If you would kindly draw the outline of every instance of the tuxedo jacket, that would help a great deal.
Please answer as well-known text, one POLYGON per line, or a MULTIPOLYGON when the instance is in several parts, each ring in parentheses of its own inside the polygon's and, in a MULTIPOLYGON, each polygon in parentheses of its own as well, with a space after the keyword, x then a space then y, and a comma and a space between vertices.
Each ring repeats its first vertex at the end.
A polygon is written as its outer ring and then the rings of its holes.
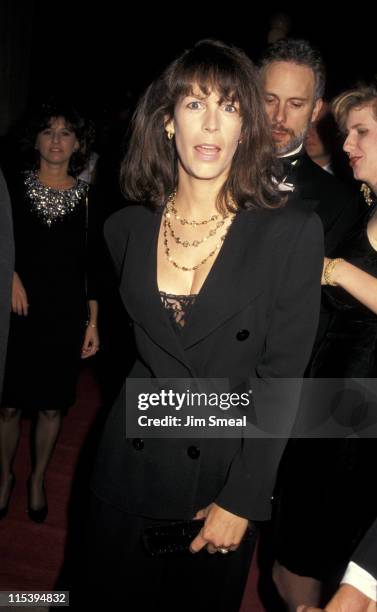
POLYGON ((11 306, 11 294, 12 280, 14 268, 14 244, 10 200, 6 184, 3 175, 0 170, 0 288, 0 386, 0 401, 1 398, 4 368, 6 356, 10 314, 11 306))
POLYGON ((314 210, 322 221, 325 239, 325 252, 329 257, 334 249, 356 222, 362 210, 359 198, 344 184, 313 162, 305 152, 299 157, 297 165, 292 166, 292 171, 287 180, 295 185, 295 195, 300 197, 303 206, 308 210, 314 210))
POLYGON ((376 520, 369 529, 357 548, 352 557, 352 560, 372 575, 377 581, 377 518, 376 520))
MULTIPOLYGON (((250 378, 281 377, 301 377, 309 358, 318 320, 320 297, 320 280, 323 263, 323 231, 317 215, 304 211, 299 201, 278 210, 242 211, 236 215, 218 255, 196 300, 180 337, 174 329, 162 304, 157 285, 157 246, 161 214, 141 205, 128 207, 114 214, 105 224, 105 237, 119 277, 120 293, 134 329, 138 357, 129 376, 139 378, 229 378, 247 382, 250 378)), ((200 509, 215 501, 233 513, 255 520, 264 520, 270 517, 272 492, 278 464, 285 444, 284 440, 268 438, 256 440, 248 439, 195 440, 191 439, 131 439, 125 437, 123 424, 126 407, 122 391, 108 417, 93 473, 92 488, 97 496, 126 512, 157 518, 191 518, 200 509)), ((278 400, 274 408, 277 417, 283 409, 278 400)))

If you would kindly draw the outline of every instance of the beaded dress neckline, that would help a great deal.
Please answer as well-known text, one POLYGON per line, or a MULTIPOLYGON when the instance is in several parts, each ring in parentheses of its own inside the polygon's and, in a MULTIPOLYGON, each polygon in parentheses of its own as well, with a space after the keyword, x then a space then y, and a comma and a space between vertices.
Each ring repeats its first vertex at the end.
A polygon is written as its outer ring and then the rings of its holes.
POLYGON ((25 172, 24 182, 26 189, 26 197, 30 200, 32 211, 36 213, 43 223, 49 227, 75 210, 82 197, 88 193, 88 184, 79 179, 73 187, 66 189, 58 189, 44 185, 40 181, 36 171, 25 172))

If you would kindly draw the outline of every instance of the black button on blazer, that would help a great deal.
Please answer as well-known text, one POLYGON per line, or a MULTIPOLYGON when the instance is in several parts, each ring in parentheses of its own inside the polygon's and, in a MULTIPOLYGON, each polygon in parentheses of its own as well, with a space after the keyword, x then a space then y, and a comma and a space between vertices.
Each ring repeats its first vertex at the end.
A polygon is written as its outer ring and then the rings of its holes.
POLYGON ((249 337, 250 333, 248 330, 244 329, 238 332, 236 336, 237 340, 242 341, 244 341, 249 337))

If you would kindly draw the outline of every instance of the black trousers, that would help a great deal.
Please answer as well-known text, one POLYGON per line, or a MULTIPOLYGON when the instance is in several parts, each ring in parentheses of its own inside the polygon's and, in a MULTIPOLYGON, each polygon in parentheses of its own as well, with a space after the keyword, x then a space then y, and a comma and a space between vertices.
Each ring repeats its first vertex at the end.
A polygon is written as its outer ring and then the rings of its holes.
POLYGON ((88 541, 88 551, 84 585, 85 605, 103 606, 107 610, 136 610, 140 612, 178 612, 217 610, 215 612, 238 612, 239 610, 255 544, 255 534, 246 538, 235 552, 224 555, 218 553, 211 555, 206 551, 195 554, 190 553, 157 557, 152 557, 145 551, 141 538, 142 531, 147 527, 161 521, 126 514, 93 496, 91 500, 89 518, 87 529, 88 541))

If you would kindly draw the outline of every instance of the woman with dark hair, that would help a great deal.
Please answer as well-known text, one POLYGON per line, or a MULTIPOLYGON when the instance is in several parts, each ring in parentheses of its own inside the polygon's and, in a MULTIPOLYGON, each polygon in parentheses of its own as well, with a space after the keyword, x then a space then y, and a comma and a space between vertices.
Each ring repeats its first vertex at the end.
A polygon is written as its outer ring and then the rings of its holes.
MULTIPOLYGON (((139 103, 133 119, 131 140, 121 172, 125 195, 137 203, 114 214, 105 225, 105 236, 120 280, 120 292, 134 328, 137 357, 129 378, 144 379, 146 387, 151 379, 196 379, 226 379, 228 390, 249 391, 252 379, 301 376, 310 354, 318 313, 322 259, 322 235, 318 218, 293 205, 285 206, 278 185, 271 138, 256 69, 243 52, 217 41, 204 40, 182 54, 152 83, 139 103)), ((127 606, 127 601, 137 601, 138 610, 213 610, 231 612, 239 609, 253 547, 253 539, 248 532, 249 522, 268 519, 275 472, 284 445, 282 439, 244 439, 235 431, 229 439, 177 439, 171 429, 170 439, 133 437, 124 421, 133 411, 132 401, 123 402, 125 386, 109 415, 94 471, 89 527, 88 590, 101 605, 127 606), (146 528, 194 518, 205 521, 186 554, 149 556, 141 541, 146 528)), ((263 391, 257 419, 275 421, 283 409, 279 401, 262 411, 263 391)), ((244 413, 252 420, 253 409, 244 413)))
POLYGON ((80 358, 88 358, 97 352, 99 345, 97 318, 95 249, 97 220, 91 189, 82 181, 75 179, 87 162, 93 135, 93 129, 76 110, 69 105, 53 103, 42 107, 29 123, 23 147, 31 167, 10 190, 13 208, 16 251, 16 260, 13 278, 12 315, 2 405, 0 412, 0 519, 7 515, 10 495, 16 481, 12 468, 20 431, 20 418, 22 411, 27 410, 37 414, 34 439, 32 470, 28 480, 28 512, 30 519, 36 522, 44 522, 48 511, 44 480, 60 428, 62 411, 73 405, 80 358))

